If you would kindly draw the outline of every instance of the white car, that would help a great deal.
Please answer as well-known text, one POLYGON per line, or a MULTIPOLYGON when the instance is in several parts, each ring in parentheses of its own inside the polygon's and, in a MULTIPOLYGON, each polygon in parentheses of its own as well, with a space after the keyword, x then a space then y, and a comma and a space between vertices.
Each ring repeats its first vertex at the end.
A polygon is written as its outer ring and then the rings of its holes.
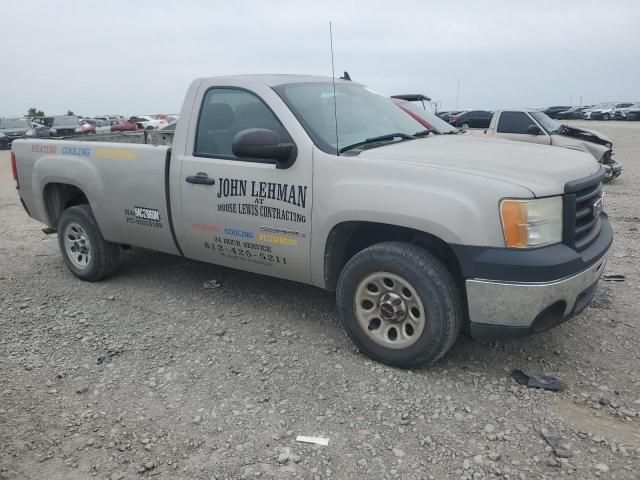
POLYGON ((618 108, 625 108, 631 106, 633 102, 610 102, 606 103, 599 104, 583 112, 582 117, 583 119, 594 120, 609 120, 615 117, 615 110, 618 108))
POLYGON ((159 119, 149 115, 143 115, 139 116, 131 117, 130 121, 137 124, 139 128, 146 130, 156 130, 163 127, 167 125, 167 123, 165 120, 159 119))

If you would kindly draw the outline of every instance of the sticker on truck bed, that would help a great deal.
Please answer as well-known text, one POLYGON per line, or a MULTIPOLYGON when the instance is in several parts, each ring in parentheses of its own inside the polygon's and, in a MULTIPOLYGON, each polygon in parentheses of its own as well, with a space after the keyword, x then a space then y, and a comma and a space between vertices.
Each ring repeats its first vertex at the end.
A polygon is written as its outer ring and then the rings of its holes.
POLYGON ((132 150, 118 149, 111 149, 97 148, 95 152, 96 158, 101 159, 124 160, 137 160, 137 152, 132 150))
POLYGON ((55 145, 32 145, 31 149, 33 153, 39 153, 56 154, 57 152, 57 146, 55 145))
POLYGON ((126 218, 126 222, 129 223, 157 228, 162 228, 161 217, 159 211, 156 209, 135 206, 131 209, 125 209, 124 211, 126 218))

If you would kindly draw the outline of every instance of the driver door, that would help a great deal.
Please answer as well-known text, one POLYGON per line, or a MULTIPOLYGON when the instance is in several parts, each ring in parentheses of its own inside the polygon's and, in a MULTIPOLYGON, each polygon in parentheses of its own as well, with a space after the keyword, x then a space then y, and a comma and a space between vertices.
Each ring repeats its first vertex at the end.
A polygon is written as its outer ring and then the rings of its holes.
POLYGON ((288 168, 277 169, 275 164, 238 158, 233 153, 233 139, 238 132, 253 128, 265 128, 276 132, 283 141, 295 141, 273 111, 256 93, 240 88, 212 86, 203 93, 192 150, 185 153, 181 160, 180 182, 182 211, 183 247, 185 255, 191 258, 239 269, 305 282, 310 281, 309 253, 311 236, 312 185, 311 157, 305 155, 306 149, 300 149, 295 163, 288 168))

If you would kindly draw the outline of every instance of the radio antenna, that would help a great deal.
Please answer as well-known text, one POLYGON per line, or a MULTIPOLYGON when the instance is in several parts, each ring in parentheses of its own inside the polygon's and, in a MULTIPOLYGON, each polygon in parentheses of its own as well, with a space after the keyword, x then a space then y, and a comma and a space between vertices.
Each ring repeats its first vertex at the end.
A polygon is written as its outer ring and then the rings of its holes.
POLYGON ((334 112, 335 131, 336 139, 336 155, 339 156, 340 154, 339 146, 338 125, 337 115, 336 92, 335 78, 334 57, 333 41, 332 28, 332 21, 329 22, 330 36, 331 57, 332 75, 333 90, 334 112))

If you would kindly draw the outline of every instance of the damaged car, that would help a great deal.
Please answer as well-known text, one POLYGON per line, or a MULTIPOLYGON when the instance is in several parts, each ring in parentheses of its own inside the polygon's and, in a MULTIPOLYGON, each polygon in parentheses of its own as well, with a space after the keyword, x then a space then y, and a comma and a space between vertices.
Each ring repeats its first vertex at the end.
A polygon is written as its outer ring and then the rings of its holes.
POLYGON ((619 177, 622 171, 622 166, 613 159, 613 150, 611 140, 600 132, 558 123, 541 111, 529 109, 498 110, 494 113, 489 128, 484 132, 486 136, 498 137, 518 141, 561 147, 588 152, 605 168, 607 181, 619 177))

